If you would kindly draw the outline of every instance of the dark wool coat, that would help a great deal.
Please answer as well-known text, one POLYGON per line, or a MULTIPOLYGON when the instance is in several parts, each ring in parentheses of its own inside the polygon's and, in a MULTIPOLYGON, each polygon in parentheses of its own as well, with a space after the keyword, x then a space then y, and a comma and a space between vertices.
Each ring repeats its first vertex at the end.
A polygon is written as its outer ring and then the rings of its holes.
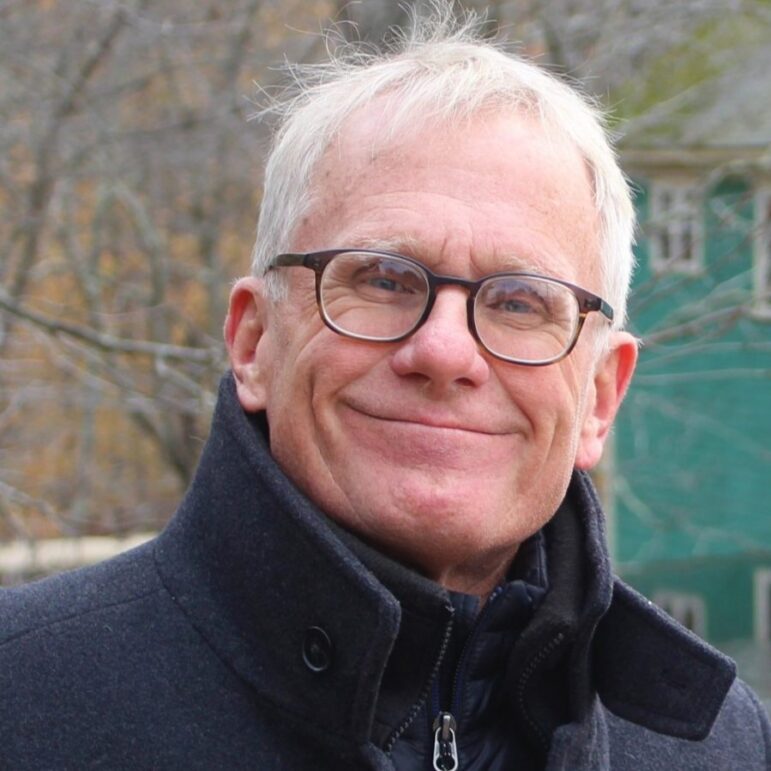
MULTIPOLYGON (((211 434, 193 485, 169 527, 153 542, 100 565, 0 593, 0 768, 16 771, 55 769, 243 769, 337 771, 393 768, 391 749, 401 721, 424 699, 451 613, 444 590, 418 577, 405 580, 394 596, 275 465, 253 421, 241 411, 230 376, 224 380, 211 434), (384 707, 381 691, 393 679, 392 662, 399 661, 400 693, 384 707), (394 725, 373 727, 376 714, 394 717, 394 725)), ((752 692, 734 677, 733 663, 673 623, 610 574, 598 505, 588 479, 579 474, 573 479, 566 504, 546 529, 550 589, 513 647, 501 680, 511 726, 539 764, 550 770, 770 769, 771 743, 767 718, 752 692)))

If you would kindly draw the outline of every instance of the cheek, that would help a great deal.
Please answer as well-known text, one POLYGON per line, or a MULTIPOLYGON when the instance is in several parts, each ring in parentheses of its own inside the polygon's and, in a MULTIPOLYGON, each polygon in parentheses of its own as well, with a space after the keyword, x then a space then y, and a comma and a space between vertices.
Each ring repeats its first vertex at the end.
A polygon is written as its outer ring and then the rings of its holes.
POLYGON ((566 424, 561 428, 564 436, 565 456, 570 460, 571 466, 575 466, 581 447, 581 441, 587 421, 590 421, 594 404, 594 383, 588 368, 576 368, 570 372, 565 382, 564 392, 566 424))
POLYGON ((309 424, 322 424, 328 419, 330 411, 334 410, 342 391, 353 385, 360 386, 363 379, 368 379, 376 390, 384 388, 388 370, 387 363, 388 347, 349 339, 332 332, 319 320, 314 319, 312 332, 301 337, 286 335, 275 352, 276 384, 275 394, 281 401, 285 410, 290 410, 296 422, 305 421, 309 424))
POLYGON ((531 440, 535 448, 541 448, 536 453, 540 459, 537 463, 545 463, 549 455, 555 456, 569 452, 574 453, 577 440, 583 422, 586 385, 582 383, 576 368, 558 364, 540 368, 522 369, 503 374, 508 376, 505 382, 509 398, 528 423, 531 434, 531 440))
POLYGON ((280 427, 283 432, 289 428, 283 421, 291 419, 292 412, 302 409, 303 404, 308 402, 310 387, 307 369, 311 361, 308 355, 313 349, 315 339, 319 332, 314 318, 307 318, 307 314, 288 313, 285 303, 276 307, 259 348, 259 368, 263 372, 267 387, 266 409, 271 427, 280 427))

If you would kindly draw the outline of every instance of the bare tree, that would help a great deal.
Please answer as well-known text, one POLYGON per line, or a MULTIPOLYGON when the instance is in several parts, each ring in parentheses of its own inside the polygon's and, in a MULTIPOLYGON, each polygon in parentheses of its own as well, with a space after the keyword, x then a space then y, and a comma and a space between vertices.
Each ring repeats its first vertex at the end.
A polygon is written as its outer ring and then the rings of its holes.
MULTIPOLYGON (((0 435, 4 449, 0 458, 0 510, 6 533, 127 529, 157 525, 167 514, 192 474, 206 429, 218 379, 225 366, 220 333, 231 279, 246 269, 260 192, 260 159, 265 140, 264 128, 250 121, 254 78, 269 83, 275 75, 265 68, 279 60, 286 22, 273 4, 254 0, 186 6, 173 2, 96 2, 81 0, 69 4, 9 3, 0 8, 0 108, 5 118, 0 129, 0 201, 8 215, 0 224, 0 350, 0 435)), ((315 47, 320 36, 306 36, 293 46, 300 58, 315 47)), ((319 20, 297 6, 296 18, 310 27, 319 20)))
MULTIPOLYGON (((405 20, 410 4, 379 0, 274 3, 270 0, 186 3, 169 0, 73 0, 68 3, 11 0, 0 5, 0 229, 0 537, 140 530, 159 526, 171 512, 192 473, 206 433, 217 382, 226 365, 220 334, 231 279, 246 271, 259 201, 261 158, 267 143, 266 127, 248 118, 254 111, 255 80, 268 92, 281 77, 275 68, 282 58, 303 62, 322 56, 327 43, 319 31, 332 20, 343 38, 377 42, 405 20)), ((662 0, 502 0, 469 2, 457 5, 485 12, 500 22, 501 35, 601 96, 616 92, 646 62, 692 38, 695 30, 726 13, 725 1, 701 0, 673 3, 662 0)), ((685 317, 656 332, 660 339, 687 332, 685 317)), ((714 312, 717 326, 742 313, 740 305, 714 312)), ((734 5, 762 15, 768 6, 735 1, 734 5)))

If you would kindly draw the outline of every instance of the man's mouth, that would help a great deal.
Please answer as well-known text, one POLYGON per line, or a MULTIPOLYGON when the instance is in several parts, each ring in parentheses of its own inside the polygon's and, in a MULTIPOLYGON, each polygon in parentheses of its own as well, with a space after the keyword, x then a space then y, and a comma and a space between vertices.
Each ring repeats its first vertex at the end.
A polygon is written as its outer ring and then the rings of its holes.
POLYGON ((507 434, 512 432, 492 426, 490 421, 485 421, 460 417, 451 412, 432 409, 415 409, 406 408, 398 410, 385 409, 381 407, 371 407, 363 405, 348 403, 350 409, 372 419, 395 424, 402 424, 407 427, 412 426, 420 428, 462 432, 495 436, 507 434))

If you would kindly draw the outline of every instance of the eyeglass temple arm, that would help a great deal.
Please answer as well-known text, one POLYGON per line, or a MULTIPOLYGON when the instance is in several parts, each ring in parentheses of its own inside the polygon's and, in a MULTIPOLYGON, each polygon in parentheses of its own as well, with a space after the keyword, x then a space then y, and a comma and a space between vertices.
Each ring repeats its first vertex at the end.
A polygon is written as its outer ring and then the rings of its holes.
POLYGON ((332 258, 345 250, 325 250, 325 251, 306 253, 285 253, 277 255, 271 262, 266 270, 271 270, 275 268, 284 267, 301 266, 309 268, 319 274, 332 258))
POLYGON ((274 257, 267 269, 270 270, 280 267, 300 266, 306 264, 308 255, 299 253, 283 253, 274 257))
POLYGON ((570 285, 578 297, 581 307, 581 314, 584 316, 590 312, 597 311, 607 318, 611 323, 614 318, 614 311, 611 305, 600 297, 578 287, 570 285))
POLYGON ((614 311, 612 307, 604 300, 598 298, 599 302, 596 310, 603 314, 611 323, 614 319, 614 311))

